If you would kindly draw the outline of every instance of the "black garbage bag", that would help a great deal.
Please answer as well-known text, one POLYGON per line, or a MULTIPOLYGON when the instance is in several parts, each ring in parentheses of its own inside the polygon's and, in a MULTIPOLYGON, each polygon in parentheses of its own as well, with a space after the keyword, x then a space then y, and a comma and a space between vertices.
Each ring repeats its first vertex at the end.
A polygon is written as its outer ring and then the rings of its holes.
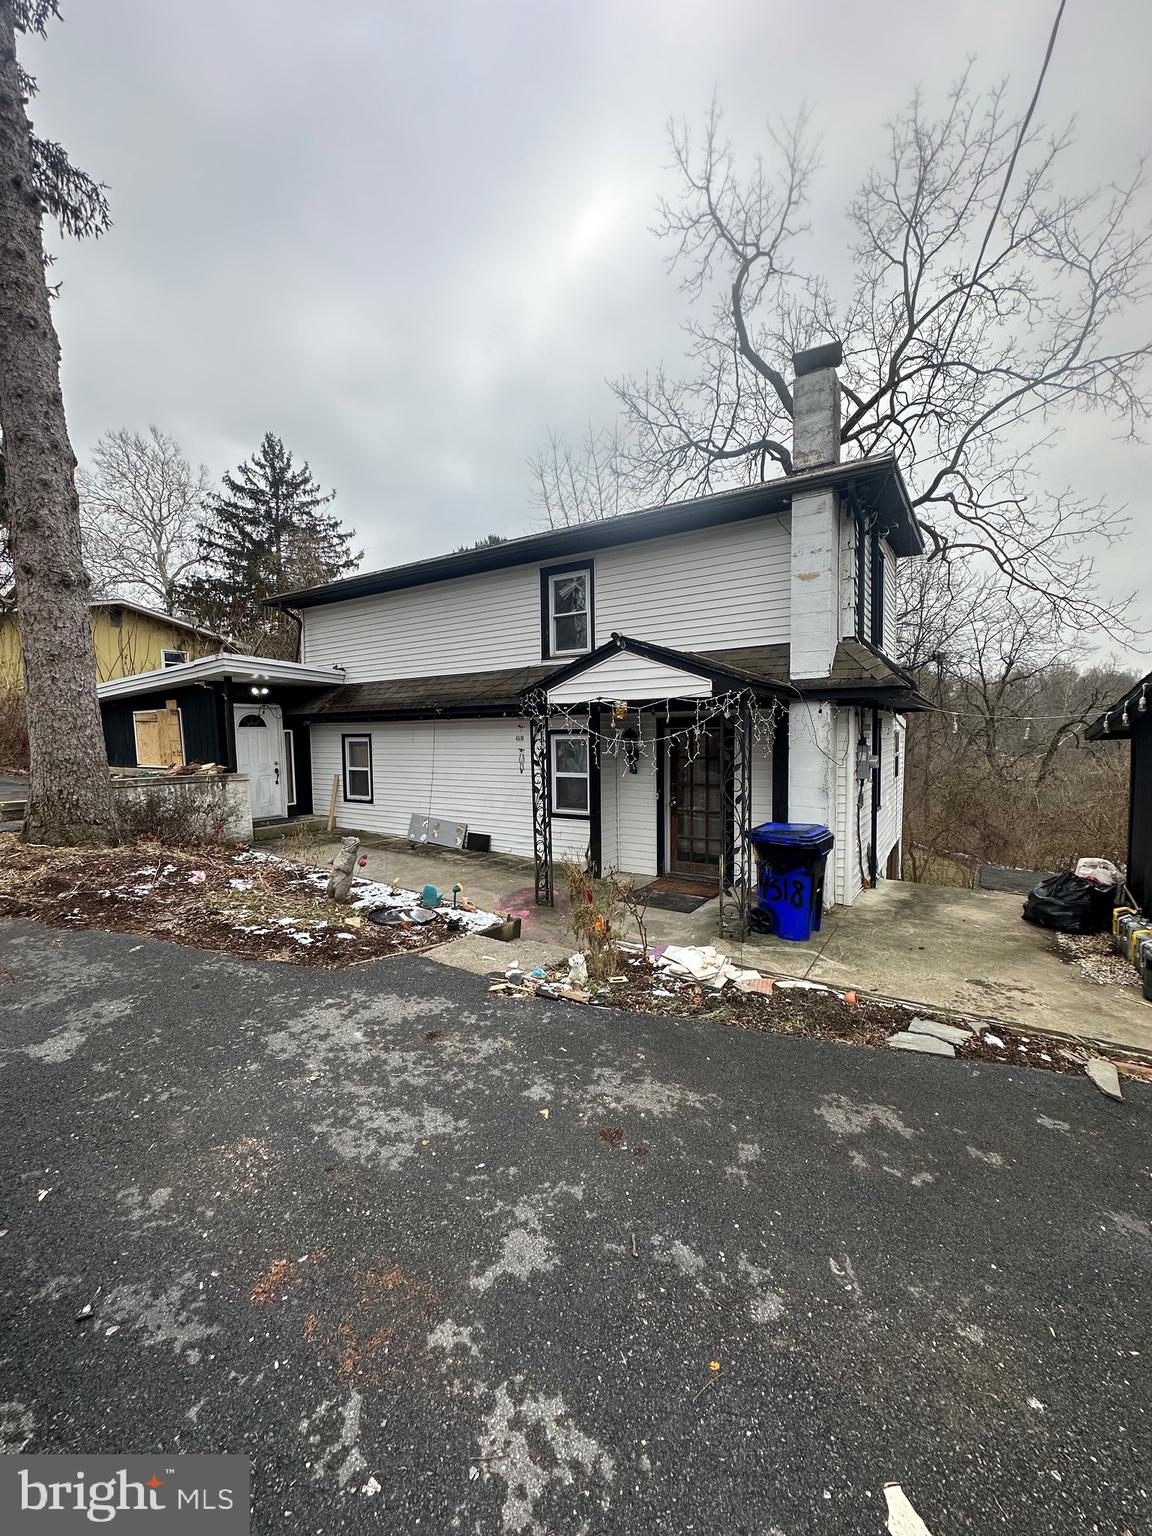
POLYGON ((1086 934, 1104 931, 1110 927, 1115 894, 1114 888, 1100 888, 1090 881, 1066 872, 1047 878, 1039 883, 1025 900, 1022 917, 1033 924, 1060 932, 1086 934))

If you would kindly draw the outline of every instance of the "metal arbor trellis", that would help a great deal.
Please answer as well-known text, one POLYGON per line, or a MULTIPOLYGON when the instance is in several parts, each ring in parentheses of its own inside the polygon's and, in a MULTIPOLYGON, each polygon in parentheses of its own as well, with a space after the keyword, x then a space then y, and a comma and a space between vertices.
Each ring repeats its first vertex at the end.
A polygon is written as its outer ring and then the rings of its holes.
MULTIPOLYGON (((749 837, 752 827, 752 761, 755 745, 770 751, 783 706, 775 698, 767 711, 750 688, 702 699, 684 700, 684 705, 695 709, 695 718, 679 729, 667 730, 666 713, 673 700, 652 701, 648 707, 658 721, 653 737, 646 738, 642 728, 629 744, 620 730, 603 736, 597 727, 598 710, 587 704, 577 712, 550 704, 545 691, 537 689, 524 696, 523 709, 529 725, 536 905, 555 905, 555 877, 552 838, 552 784, 549 725, 554 720, 589 737, 591 755, 614 757, 623 751, 663 753, 671 741, 680 738, 698 752, 703 735, 714 727, 720 737, 725 849, 719 862, 720 933, 728 937, 743 937, 748 931, 753 894, 753 858, 749 837)), ((635 705, 631 712, 641 717, 644 706, 635 705)))
POLYGON ((534 862, 535 866, 535 901, 537 905, 554 905, 554 881, 551 816, 551 771, 546 697, 534 693, 525 702, 529 720, 534 862))

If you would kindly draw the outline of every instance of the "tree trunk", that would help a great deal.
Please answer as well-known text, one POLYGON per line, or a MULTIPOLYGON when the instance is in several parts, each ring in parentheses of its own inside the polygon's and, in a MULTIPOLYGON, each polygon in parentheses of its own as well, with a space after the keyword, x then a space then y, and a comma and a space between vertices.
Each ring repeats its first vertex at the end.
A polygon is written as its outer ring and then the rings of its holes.
POLYGON ((0 0, 0 430, 3 434, 5 507, 22 645, 31 776, 24 836, 30 840, 62 844, 99 843, 115 840, 115 822, 104 741, 95 689, 96 665, 89 621, 90 584, 81 559, 79 507, 74 481, 75 461, 68 434, 59 375, 60 348, 51 313, 43 257, 40 201, 35 189, 29 125, 19 86, 12 0, 0 0))

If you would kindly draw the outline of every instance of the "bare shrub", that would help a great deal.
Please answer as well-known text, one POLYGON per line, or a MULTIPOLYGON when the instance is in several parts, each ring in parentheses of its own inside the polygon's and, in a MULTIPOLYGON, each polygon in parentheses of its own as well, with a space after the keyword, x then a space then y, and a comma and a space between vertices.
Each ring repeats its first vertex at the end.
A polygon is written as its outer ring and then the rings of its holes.
POLYGON ((603 981, 618 973, 622 963, 619 947, 619 925, 624 914, 618 887, 614 889, 611 881, 596 881, 576 860, 564 860, 563 871, 570 900, 572 929, 578 949, 585 955, 589 980, 603 981))
POLYGON ((118 793, 116 797, 117 820, 123 841, 155 841, 166 847, 195 847, 226 842, 227 813, 223 786, 173 782, 166 784, 150 783, 146 789, 118 793))
POLYGON ((646 922, 650 893, 646 884, 638 889, 634 877, 623 875, 616 867, 609 869, 603 882, 611 905, 621 907, 627 920, 635 929, 644 959, 647 960, 648 944, 646 922))

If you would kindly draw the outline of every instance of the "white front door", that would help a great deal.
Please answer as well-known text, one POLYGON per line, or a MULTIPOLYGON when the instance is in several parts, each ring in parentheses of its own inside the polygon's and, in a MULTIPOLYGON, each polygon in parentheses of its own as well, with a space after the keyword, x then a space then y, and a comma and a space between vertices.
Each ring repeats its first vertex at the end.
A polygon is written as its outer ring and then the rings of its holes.
POLYGON ((237 772, 248 775, 252 816, 256 819, 286 816, 282 713, 279 706, 266 704, 251 706, 235 705, 237 772))

